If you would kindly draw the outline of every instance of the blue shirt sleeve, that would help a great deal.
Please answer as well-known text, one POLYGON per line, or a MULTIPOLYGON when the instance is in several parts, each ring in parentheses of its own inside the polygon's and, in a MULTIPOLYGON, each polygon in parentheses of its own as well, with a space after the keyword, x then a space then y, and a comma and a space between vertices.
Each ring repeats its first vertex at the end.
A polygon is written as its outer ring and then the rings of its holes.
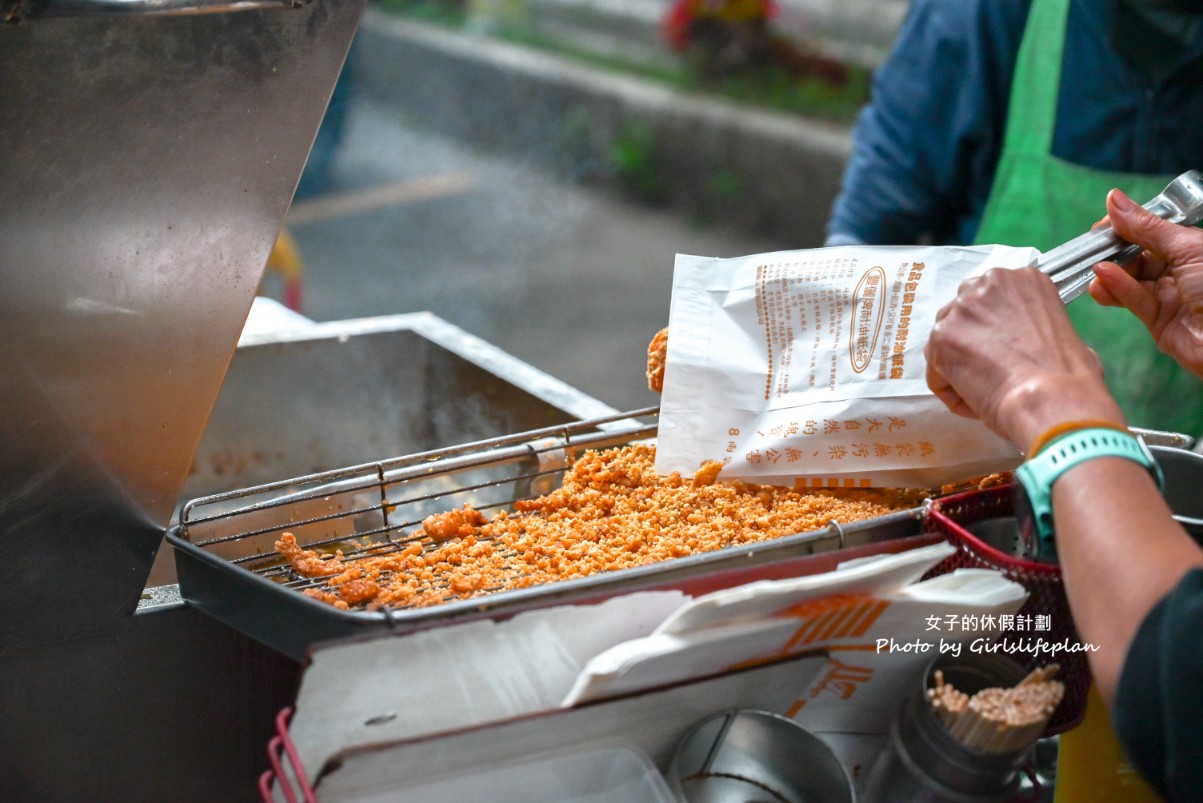
POLYGON ((1111 712, 1115 731, 1134 766, 1158 793, 1170 800, 1198 800, 1203 782, 1203 696, 1203 569, 1194 569, 1149 613, 1134 639, 1124 663, 1111 712))
POLYGON ((985 207, 1002 144, 1011 79, 1031 0, 914 0, 890 54, 874 77, 871 102, 860 113, 853 135, 853 149, 829 223, 827 243, 908 244, 919 242, 970 243, 985 207))

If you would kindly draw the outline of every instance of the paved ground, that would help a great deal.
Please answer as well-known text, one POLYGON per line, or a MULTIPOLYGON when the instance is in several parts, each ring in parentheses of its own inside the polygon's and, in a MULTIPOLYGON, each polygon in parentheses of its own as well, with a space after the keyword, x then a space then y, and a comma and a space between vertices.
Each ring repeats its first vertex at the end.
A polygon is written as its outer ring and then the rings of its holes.
POLYGON ((679 252, 715 256, 735 256, 785 248, 792 245, 694 225, 680 216, 632 204, 599 192, 567 185, 527 164, 481 155, 447 140, 418 132, 396 111, 363 96, 351 96, 347 131, 335 160, 331 193, 295 203, 286 224, 300 246, 305 271, 304 314, 319 321, 428 310, 610 405, 626 410, 656 402, 644 385, 642 369, 647 341, 668 319, 674 254, 679 252))

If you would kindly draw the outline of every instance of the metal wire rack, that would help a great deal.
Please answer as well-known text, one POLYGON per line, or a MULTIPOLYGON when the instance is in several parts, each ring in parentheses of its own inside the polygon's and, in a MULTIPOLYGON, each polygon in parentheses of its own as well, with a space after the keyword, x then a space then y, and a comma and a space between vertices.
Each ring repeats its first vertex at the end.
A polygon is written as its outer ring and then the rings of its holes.
MULTIPOLYGON (((507 582, 506 570, 524 571, 516 554, 495 554, 491 565, 503 564, 499 583, 448 594, 436 605, 428 597, 411 606, 389 599, 371 606, 343 609, 298 592, 333 593, 321 577, 302 577, 275 549, 284 532, 291 533, 299 546, 343 567, 366 566, 367 558, 388 557, 409 549, 425 557, 442 547, 424 534, 423 521, 428 516, 469 505, 491 520, 501 511, 514 520, 521 518, 514 506, 559 489, 564 474, 586 451, 611 449, 655 438, 659 409, 652 407, 335 470, 195 499, 182 507, 180 524, 166 535, 175 550, 181 594, 188 602, 233 627, 289 655, 302 658, 313 643, 386 628, 397 631, 462 617, 503 615, 527 607, 593 599, 644 588, 687 588, 700 593, 730 584, 832 568, 808 565, 812 559, 849 548, 877 549, 877 545, 920 534, 918 507, 852 523, 828 522, 814 530, 550 582, 507 582)), ((455 577, 435 577, 421 593, 437 597, 455 577)), ((389 577, 376 573, 383 586, 389 577)))
POLYGON ((285 481, 200 498, 186 504, 181 512, 181 536, 195 546, 222 555, 231 563, 296 591, 323 586, 323 577, 303 577, 275 552, 275 541, 287 530, 307 549, 322 552, 346 565, 362 559, 398 552, 417 543, 426 552, 439 546, 420 531, 425 517, 469 504, 486 516, 500 510, 513 511, 515 502, 536 498, 557 487, 564 472, 583 450, 615 447, 655 435, 657 408, 652 407, 609 417, 579 422, 305 476, 285 481))

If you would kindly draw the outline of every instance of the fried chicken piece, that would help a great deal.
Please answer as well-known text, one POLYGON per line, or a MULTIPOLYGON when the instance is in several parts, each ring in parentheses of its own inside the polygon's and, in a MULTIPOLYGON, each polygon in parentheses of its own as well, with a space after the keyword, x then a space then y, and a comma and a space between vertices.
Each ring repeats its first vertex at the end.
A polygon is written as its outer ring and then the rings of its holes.
POLYGON ((338 586, 338 596, 350 606, 360 605, 372 601, 379 595, 380 589, 376 581, 370 578, 361 578, 350 581, 338 586))
POLYGON ((478 575, 470 575, 459 573, 455 573, 450 576, 449 582, 449 586, 452 592, 458 594, 469 594, 479 588, 483 585, 483 578, 478 575))
POLYGON ((323 558, 318 552, 312 550, 305 550, 300 547, 292 533, 285 532, 274 544, 277 553, 289 561, 294 571, 305 577, 323 577, 340 573, 346 568, 338 557, 323 558))
POLYGON ((350 609, 345 601, 339 599, 335 594, 319 589, 313 589, 312 588, 301 591, 306 596, 340 609, 350 609))
POLYGON ((939 489, 942 496, 972 490, 983 490, 1008 484, 1013 482, 1013 473, 1009 471, 1004 471, 944 485, 939 489))
POLYGON ((472 535, 476 528, 486 523, 486 517, 470 505, 465 503, 462 508, 431 515, 424 520, 422 526, 426 535, 434 541, 439 541, 457 537, 466 537, 472 535))
POLYGON ((693 477, 695 486, 700 486, 711 485, 717 480, 722 468, 722 462, 711 460, 703 463, 693 477))
POLYGON ((1010 484, 1013 480, 1013 473, 1009 471, 1005 471, 987 475, 979 480, 977 486, 979 490, 983 490, 994 487, 1010 484))
POLYGON ((647 358, 646 375, 649 389, 654 392, 659 393, 663 390, 664 375, 667 351, 668 328, 662 328, 654 337, 647 348, 647 358))

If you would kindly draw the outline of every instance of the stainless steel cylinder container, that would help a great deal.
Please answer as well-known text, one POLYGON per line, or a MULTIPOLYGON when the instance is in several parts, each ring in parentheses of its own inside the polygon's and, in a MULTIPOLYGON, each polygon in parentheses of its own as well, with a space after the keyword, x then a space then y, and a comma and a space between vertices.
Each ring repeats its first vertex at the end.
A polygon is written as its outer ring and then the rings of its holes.
POLYGON ((856 797, 850 777, 838 758, 819 738, 787 718, 763 711, 733 710, 713 716, 696 725, 679 744, 669 775, 670 783, 679 798, 690 803, 780 803, 854 803, 856 797))
POLYGON ((1008 658, 989 654, 959 656, 941 655, 931 663, 919 683, 906 694, 891 725, 888 745, 870 772, 863 800, 869 803, 885 803, 905 800, 914 803, 1001 803, 1014 800, 1020 787, 1020 771, 1030 753, 1030 746, 1007 753, 986 753, 973 749, 959 741, 939 719, 926 696, 936 670, 942 671, 945 682, 970 695, 988 687, 1009 687, 1018 684, 1027 674, 1022 666, 1008 658))

